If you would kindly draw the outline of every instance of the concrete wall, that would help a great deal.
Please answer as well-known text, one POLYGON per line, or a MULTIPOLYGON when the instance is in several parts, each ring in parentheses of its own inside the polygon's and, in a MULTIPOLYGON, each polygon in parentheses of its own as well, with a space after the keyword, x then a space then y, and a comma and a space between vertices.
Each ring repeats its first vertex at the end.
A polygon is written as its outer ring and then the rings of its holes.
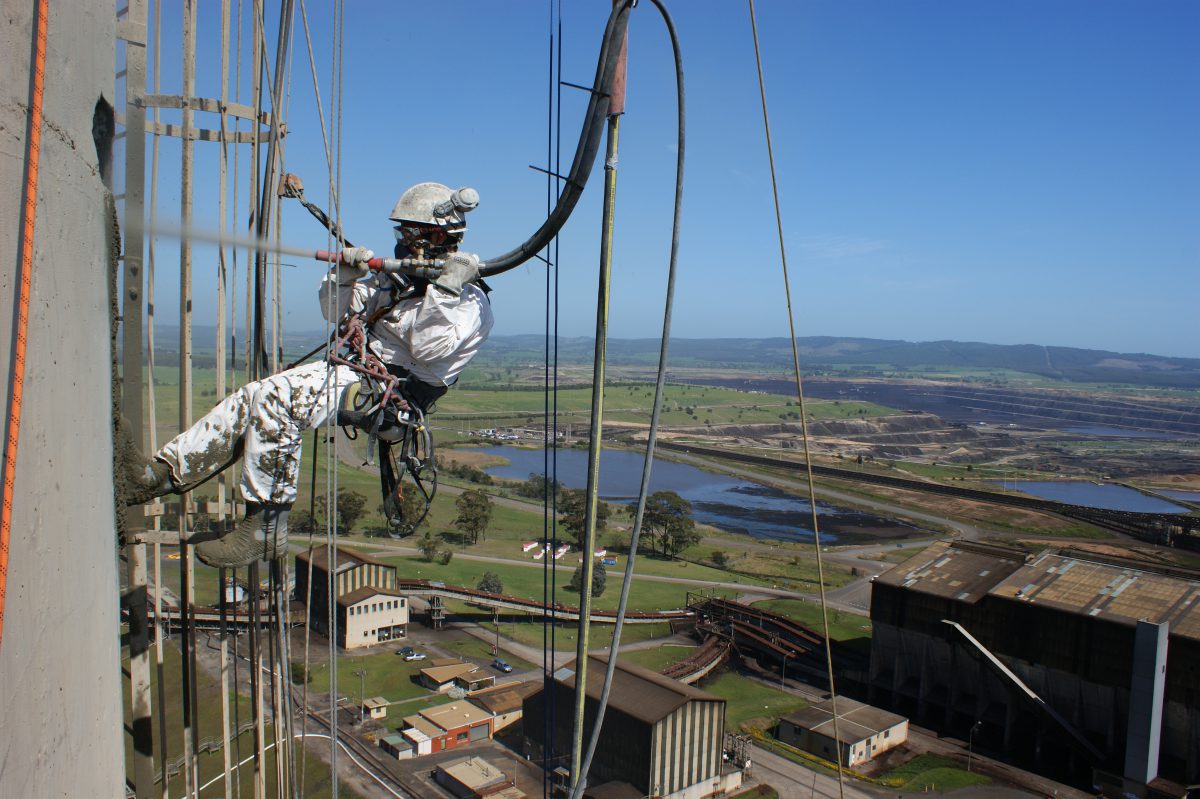
MULTIPOLYGON (((125 795, 118 626, 118 579, 113 505, 108 292, 110 218, 91 129, 98 98, 113 104, 115 5, 87 0, 50 4, 41 155, 27 361, 0 666, 0 797, 116 797, 125 795)), ((0 371, 9 395, 21 211, 35 2, 3 2, 0 9, 0 141, 0 267, 0 371)))

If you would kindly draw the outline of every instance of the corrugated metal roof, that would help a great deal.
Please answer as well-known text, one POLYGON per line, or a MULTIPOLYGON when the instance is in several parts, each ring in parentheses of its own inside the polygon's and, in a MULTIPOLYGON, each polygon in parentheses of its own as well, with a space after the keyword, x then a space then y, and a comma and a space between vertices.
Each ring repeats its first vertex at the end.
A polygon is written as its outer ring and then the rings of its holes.
MULTIPOLYGON (((840 743, 852 745, 906 722, 904 717, 846 697, 837 697, 838 739, 840 743)), ((812 730, 831 739, 834 739, 833 700, 829 699, 809 706, 782 718, 799 727, 812 730)))
POLYGON ((420 673, 430 680, 439 684, 448 682, 458 677, 477 670, 475 664, 460 662, 444 665, 434 666, 421 669, 420 673))
POLYGON ((402 597, 406 596, 402 592, 395 590, 370 586, 364 586, 339 596, 337 601, 338 605, 345 607, 353 605, 377 595, 382 595, 390 597, 402 597))
POLYGON ((919 592, 973 603, 983 598, 998 580, 1020 568, 1024 561, 1024 553, 992 547, 960 547, 947 542, 938 542, 876 578, 877 583, 905 588, 919 592))
POLYGON ((445 730, 450 730, 482 722, 493 718, 491 713, 466 701, 459 701, 419 711, 421 716, 445 730))
POLYGON ((493 714, 504 714, 513 712, 522 708, 523 698, 521 694, 514 690, 507 690, 482 692, 471 696, 469 700, 493 714))
MULTIPOLYGON (((609 698, 610 706, 649 724, 657 723, 689 701, 725 702, 725 700, 650 670, 618 660, 613 677, 613 683, 609 698)), ((588 676, 586 682, 586 692, 589 697, 598 700, 602 689, 603 677, 607 664, 607 656, 602 654, 589 655, 588 676)), ((572 661, 555 673, 555 679, 564 685, 573 689, 575 685, 575 668, 577 661, 572 661)))
MULTIPOLYGON (((360 551, 342 546, 336 546, 338 572, 349 566, 354 566, 364 564, 372 564, 392 567, 382 561, 360 551)), ((328 570, 328 550, 324 547, 314 547, 312 551, 312 563, 314 567, 328 570)), ((295 555, 298 569, 301 563, 308 564, 308 552, 302 552, 295 555)))
POLYGON ((1075 549, 1068 552, 1049 550, 1027 561, 1020 553, 996 547, 944 542, 935 544, 876 578, 877 583, 970 603, 988 597, 1046 606, 1054 609, 1131 625, 1142 619, 1157 623, 1168 622, 1171 635, 1200 640, 1200 572, 1175 567, 1163 568, 1127 559, 1096 556, 1075 549))
POLYGON ((1157 623, 1167 622, 1172 635, 1200 640, 1200 580, 1156 573, 1140 569, 1134 564, 1090 560, 1084 555, 1046 552, 995 586, 990 593, 1005 599, 1044 606, 1132 625, 1142 619, 1157 623))

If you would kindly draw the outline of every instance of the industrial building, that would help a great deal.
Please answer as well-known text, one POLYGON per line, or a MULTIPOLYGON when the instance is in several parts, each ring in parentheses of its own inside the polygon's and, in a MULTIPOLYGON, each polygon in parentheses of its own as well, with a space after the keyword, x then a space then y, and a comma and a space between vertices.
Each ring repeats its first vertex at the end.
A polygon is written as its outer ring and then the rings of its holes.
POLYGON ((1007 548, 962 542, 936 544, 874 579, 871 606, 873 630, 869 686, 870 701, 910 717, 916 723, 973 740, 974 745, 1051 776, 1122 793, 1183 795, 1180 786, 1200 781, 1200 573, 1073 550, 1050 550, 1034 555, 1007 548))
POLYGON ((457 747, 471 742, 490 738, 492 731, 492 714, 466 701, 458 701, 422 710, 412 716, 406 717, 400 733, 414 745, 416 754, 422 755, 457 747))
POLYGON ((776 737, 783 742, 828 760, 838 758, 843 766, 852 767, 865 763, 882 753, 902 744, 907 740, 908 722, 904 717, 840 695, 836 700, 836 729, 834 722, 835 699, 823 700, 779 719, 776 737))
MULTIPOLYGON (((614 782, 628 783, 643 796, 691 799, 723 793, 741 785, 741 771, 722 769, 725 700, 646 669, 618 661, 602 730, 588 780, 592 785, 614 782)), ((577 660, 555 671, 550 688, 537 691, 525 700, 523 730, 526 754, 533 760, 549 764, 570 753, 577 660), (550 707, 555 711, 547 726, 545 722, 550 707)), ((584 729, 594 726, 600 692, 607 655, 589 656, 584 729)))
MULTIPOLYGON (((353 649, 406 638, 409 619, 409 603, 407 598, 397 590, 397 568, 348 547, 335 547, 334 587, 336 599, 336 641, 344 649, 353 649)), ((296 600, 308 603, 310 628, 326 636, 328 632, 329 554, 325 548, 315 548, 311 554, 302 552, 296 555, 296 600)))

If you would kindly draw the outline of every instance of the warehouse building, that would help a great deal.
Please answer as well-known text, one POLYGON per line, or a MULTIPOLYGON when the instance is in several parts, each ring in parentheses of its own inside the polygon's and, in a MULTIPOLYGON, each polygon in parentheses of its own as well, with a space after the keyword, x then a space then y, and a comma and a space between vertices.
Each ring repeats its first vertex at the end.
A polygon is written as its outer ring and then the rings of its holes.
MULTIPOLYGON (((397 589, 396 567, 349 548, 338 546, 336 550, 334 576, 336 603, 336 641, 344 649, 354 649, 406 638, 409 619, 409 601, 397 589)), ((328 604, 330 563, 328 550, 318 547, 311 553, 299 553, 296 557, 296 599, 309 605, 309 624, 313 630, 327 636, 329 612, 328 604)))
MULTIPOLYGON (((614 781, 628 783, 643 796, 695 799, 721 794, 741 785, 741 771, 723 768, 725 700, 646 669, 618 661, 603 726, 588 781, 592 786, 614 781)), ((560 758, 569 757, 577 660, 555 671, 549 692, 544 688, 524 700, 523 724, 526 752, 530 759, 546 764, 562 762, 560 758), (556 710, 550 721, 553 747, 546 742, 547 706, 556 710)), ((589 657, 586 684, 585 729, 592 729, 608 658, 604 654, 589 657)))
POLYGON ((1182 795, 1178 785, 1200 782, 1200 572, 1071 550, 1026 554, 1017 550, 966 542, 936 544, 874 580, 871 607, 873 630, 869 685, 871 702, 906 715, 918 724, 963 737, 1018 764, 1079 785, 1097 785, 1113 793, 1182 795))

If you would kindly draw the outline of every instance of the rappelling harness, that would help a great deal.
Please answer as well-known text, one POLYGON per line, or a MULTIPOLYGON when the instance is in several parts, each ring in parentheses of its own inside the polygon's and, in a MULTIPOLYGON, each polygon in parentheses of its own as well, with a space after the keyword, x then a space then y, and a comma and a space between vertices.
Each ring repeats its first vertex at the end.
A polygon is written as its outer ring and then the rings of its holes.
POLYGON ((328 364, 348 367, 359 375, 359 384, 346 391, 337 415, 337 422, 350 439, 356 439, 360 430, 368 435, 366 463, 373 461, 377 447, 384 515, 391 525, 412 530, 427 516, 437 489, 437 473, 433 439, 425 422, 425 412, 436 397, 414 377, 398 367, 389 368, 369 347, 371 327, 401 300, 411 295, 411 286, 409 291, 368 316, 360 312, 352 313, 341 326, 327 358, 328 364), (416 518, 406 518, 401 480, 406 472, 411 478, 424 506, 416 518))

